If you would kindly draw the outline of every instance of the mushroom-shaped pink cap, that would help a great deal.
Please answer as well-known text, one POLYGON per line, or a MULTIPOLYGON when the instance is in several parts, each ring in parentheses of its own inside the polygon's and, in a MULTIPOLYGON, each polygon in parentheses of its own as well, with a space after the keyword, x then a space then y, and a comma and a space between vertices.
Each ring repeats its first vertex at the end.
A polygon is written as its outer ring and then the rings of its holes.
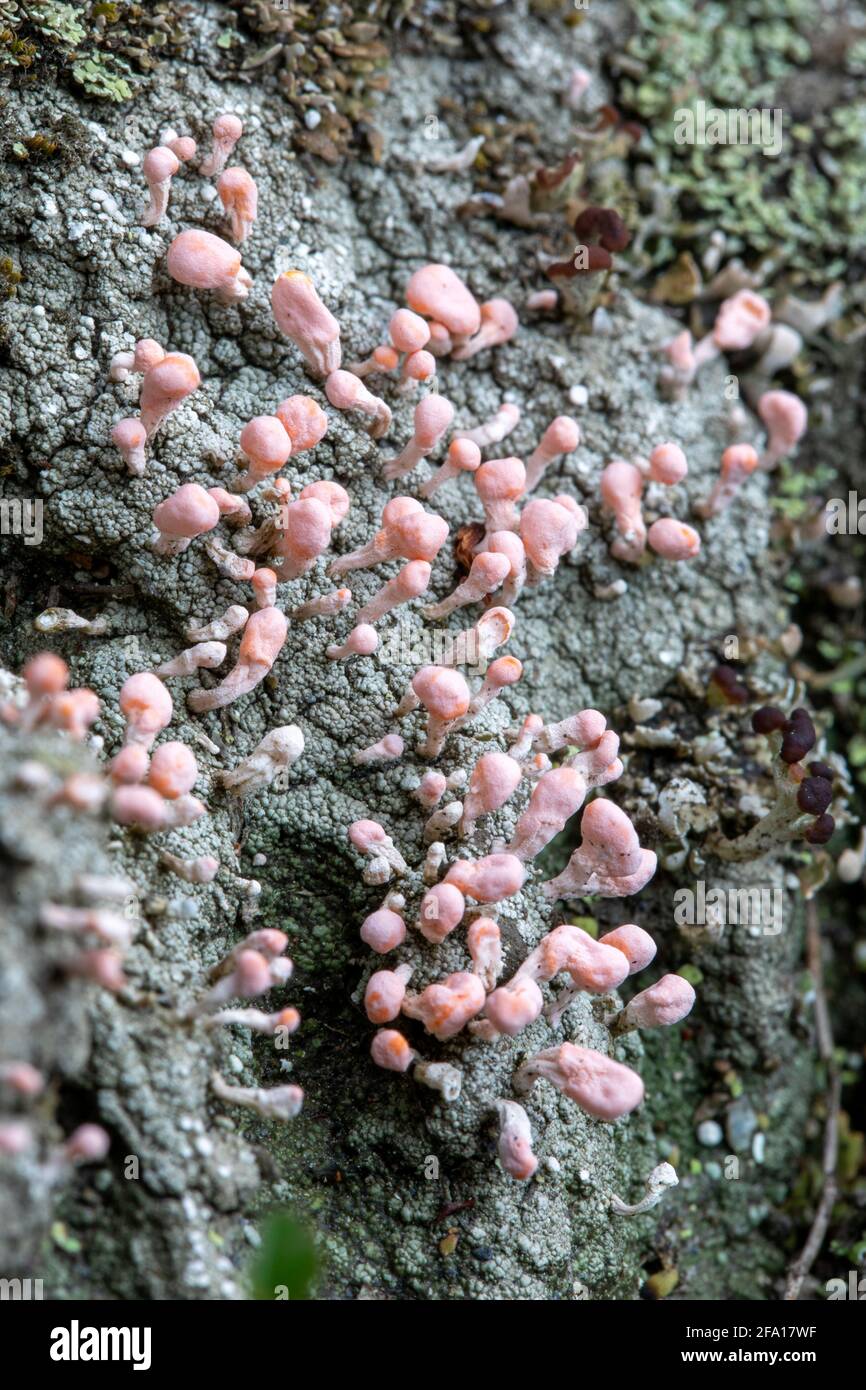
POLYGON ((369 1020, 377 1025, 393 1021, 399 1014, 406 991, 406 968, 402 971, 383 970, 374 972, 369 979, 365 989, 364 1002, 365 1011, 369 1020))
POLYGON ((178 172, 180 165, 178 157, 168 146, 157 146, 148 151, 144 158, 142 167, 145 179, 149 185, 161 182, 172 177, 178 172))
POLYGON ((220 517, 219 506, 206 490, 197 483, 184 484, 154 509, 153 522, 162 534, 175 537, 192 538, 211 530, 218 524, 220 517))
POLYGON ((249 233, 257 215, 257 188, 253 179, 247 171, 241 167, 233 166, 225 170, 220 176, 217 183, 217 189, 220 200, 232 223, 232 235, 236 241, 243 241, 249 233))
POLYGON ((407 1016, 420 1019, 426 1030, 439 1040, 444 1041, 460 1032, 467 1022, 483 1008, 485 1001, 485 990, 478 976, 467 972, 455 972, 444 979, 428 986, 421 994, 404 1000, 403 1011, 407 1016))
POLYGON ((481 312, 478 304, 466 286, 449 266, 432 262, 417 271, 411 277, 406 288, 407 304, 417 313, 444 325, 450 334, 459 337, 471 336, 477 332, 481 323, 481 312))
POLYGON ((581 823, 581 833, 584 847, 591 847, 599 861, 609 868, 617 878, 637 872, 641 862, 641 849, 637 833, 628 816, 621 808, 607 798, 600 797, 590 802, 584 812, 581 823))
POLYGON ((457 860, 450 867, 443 882, 454 884, 466 896, 480 902, 495 903, 520 891, 525 878, 525 867, 517 857, 508 853, 496 853, 475 861, 457 860))
POLYGON ((384 954, 394 949, 405 940, 406 930, 404 919, 396 912, 389 908, 380 908, 367 916, 361 926, 360 935, 365 944, 379 954, 384 954))
POLYGON ((782 390, 772 390, 763 393, 758 401, 757 410, 770 435, 770 448, 773 453, 779 455, 792 449, 806 431, 808 420, 807 408, 799 397, 790 392, 782 390))
POLYGON ((547 1050, 530 1059, 517 1073, 516 1082, 520 1088, 540 1076, 547 1079, 589 1114, 604 1121, 611 1122, 633 1110, 644 1098, 644 1088, 640 1077, 629 1068, 596 1051, 565 1043, 556 1048, 547 1050))
POLYGON ((500 808, 516 789, 522 779, 522 770, 518 762, 506 753, 492 752, 481 756, 475 765, 470 778, 468 790, 464 798, 464 819, 471 823, 484 814, 488 814, 500 808))
POLYGON ((440 394, 433 394, 423 398, 414 409, 414 441, 427 452, 433 448, 451 424, 454 413, 453 404, 440 394))
POLYGON ((700 536, 692 527, 674 518, 660 518, 651 525, 647 534, 647 538, 650 548, 663 558, 674 561, 683 561, 694 558, 699 553, 701 546, 700 536))
POLYGON ((625 1011, 630 1025, 636 1027, 672 1026, 683 1018, 691 1011, 696 998, 695 991, 691 984, 679 975, 669 974, 664 976, 652 986, 635 996, 629 1003, 625 1011))
POLYGON ((148 784, 167 799, 172 800, 191 791, 198 777, 198 768, 194 754, 188 746, 178 741, 173 741, 161 745, 154 751, 148 774, 148 784))
POLYGON ((167 818, 166 802, 160 794, 150 787, 138 785, 119 785, 114 792, 111 801, 111 815, 119 824, 132 826, 147 831, 158 830, 165 826, 167 818))
POLYGON ((748 289, 742 289, 721 304, 713 330, 713 338, 724 351, 739 351, 750 347, 761 332, 768 327, 771 317, 771 308, 763 297, 748 289))
POLYGON ((668 442, 655 446, 649 457, 649 478, 668 486, 672 486, 680 482, 687 475, 688 469, 686 457, 681 448, 673 443, 668 442))
POLYGON ((475 442, 466 438, 456 437, 449 445, 447 453, 447 462, 456 469, 467 471, 475 471, 481 464, 481 450, 475 442))
POLYGON ((248 289, 238 285, 238 277, 241 270, 241 254, 220 238, 202 229, 192 228, 182 232, 172 241, 167 254, 167 267, 170 275, 179 283, 196 288, 232 293, 236 297, 243 297, 248 289))
POLYGON ((450 721, 463 716, 468 710, 471 697, 468 685, 460 673, 450 668, 428 665, 420 669, 412 679, 412 688, 427 711, 440 719, 450 721))
POLYGON ((425 319, 408 309, 403 308, 396 311, 389 322, 389 334, 394 347, 403 353, 412 353, 425 348, 430 338, 430 325, 425 319))
POLYGON ((439 945, 462 921, 465 911, 465 900, 463 895, 455 885, 445 882, 434 885, 424 896, 420 906, 417 928, 426 940, 439 945))
POLYGON ((292 452, 292 443, 286 430, 280 420, 273 416, 264 415, 255 417, 247 422, 240 434, 240 447, 253 464, 257 474, 265 475, 276 471, 286 463, 292 452))
POLYGON ((324 436, 327 431, 328 423, 327 416, 319 404, 311 397, 302 395, 294 395, 281 402, 276 408, 275 415, 279 419, 290 438, 293 452, 296 453, 313 448, 324 436))
POLYGON ((169 413, 177 408, 187 396, 197 389, 200 384, 200 375, 193 359, 185 353, 171 353, 166 355, 152 367, 145 371, 140 396, 140 417, 148 436, 152 435, 169 413))
POLYGON ((326 507, 331 517, 332 526, 337 526, 346 516, 350 507, 350 499, 348 494, 341 485, 331 480, 320 479, 306 485, 299 494, 299 500, 314 498, 326 507))
POLYGON ((382 1029, 375 1034, 371 1044, 371 1056, 376 1065, 385 1069, 402 1073, 409 1069, 415 1054, 402 1034, 392 1029, 382 1029))
POLYGON ((120 689, 119 706, 127 721, 126 743, 143 743, 147 748, 159 732, 168 725, 172 718, 173 706, 171 696, 162 681, 150 672, 140 672, 129 676, 120 689))
POLYGON ((617 949, 625 954, 629 964, 629 974, 634 974, 645 968, 655 957, 657 948, 653 938, 644 930, 635 924, 625 924, 605 934, 600 938, 600 943, 617 949))
POLYGON ((69 669, 66 662, 56 654, 47 651, 39 653, 28 661, 22 669, 22 675, 26 683, 29 694, 34 697, 55 694, 65 689, 69 678, 69 669))
MULTIPOLYGON (((399 517, 393 524, 393 532, 398 548, 397 553, 407 559, 433 561, 447 538, 449 527, 444 518, 435 513, 420 511, 415 511, 399 517)), ((383 526, 387 524, 383 512, 383 526)))
POLYGON ((492 992, 486 1000, 485 1014, 499 1033, 515 1036, 540 1016, 543 1008, 543 997, 537 983, 529 976, 518 977, 492 992))
POLYGON ((526 470, 522 461, 517 456, 486 461, 474 473, 475 485, 479 496, 485 503, 507 500, 515 500, 524 493, 526 482, 526 470))
POLYGON ((574 547, 581 532, 586 528, 588 521, 585 510, 576 504, 572 507, 565 505, 565 499, 533 499, 523 509, 520 519, 520 534, 527 556, 540 574, 547 575, 554 573, 559 560, 574 547))

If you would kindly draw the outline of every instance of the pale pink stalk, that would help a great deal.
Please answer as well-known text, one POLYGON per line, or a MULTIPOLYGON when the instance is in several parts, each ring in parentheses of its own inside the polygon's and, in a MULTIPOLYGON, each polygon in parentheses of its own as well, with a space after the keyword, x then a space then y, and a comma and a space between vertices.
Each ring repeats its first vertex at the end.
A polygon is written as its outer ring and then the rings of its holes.
POLYGON ((456 438, 471 441, 482 449, 499 443, 516 428, 521 415, 520 406, 510 402, 504 402, 490 419, 483 424, 471 430, 458 432, 456 438))
POLYGON ((481 463, 481 451, 473 441, 459 437, 453 440, 449 446, 445 461, 419 490, 419 495, 427 499, 446 482, 464 472, 475 472, 481 463))
POLYGON ((389 480, 400 478, 411 472, 436 446, 451 424, 454 412, 452 404, 444 396, 433 394, 422 399, 414 409, 414 435, 398 456, 385 464, 383 470, 385 478, 389 480))
POLYGON ((143 163, 143 173, 148 186, 150 197, 148 205, 141 218, 142 225, 146 227, 154 226, 161 221, 167 210, 172 177, 179 171, 180 163, 175 153, 167 147, 159 146, 152 149, 145 155, 143 163))
POLYGON ((421 756, 432 758, 438 755, 451 728, 469 710, 471 697, 468 685, 461 675, 455 670, 439 666, 429 665, 421 668, 412 679, 412 689, 427 711, 428 717, 425 739, 418 749, 421 756))
POLYGON ((274 606, 276 602, 278 580, 278 576, 273 569, 266 567, 257 569, 251 580, 257 606, 260 609, 274 606))
POLYGON ((326 656, 328 660, 345 660, 357 655, 366 656, 372 655, 377 650, 379 639, 376 630, 369 624, 359 624, 352 629, 343 644, 330 644, 326 650, 326 656))
POLYGON ((129 417, 118 422, 111 431, 111 438, 121 455, 130 473, 134 476, 140 476, 144 473, 146 465, 145 449, 147 433, 143 424, 137 417, 129 417))
POLYGON ((334 561, 328 571, 334 578, 352 569, 371 567, 392 559, 424 560, 431 564, 447 538, 449 527, 443 518, 434 513, 425 512, 416 498, 398 497, 387 503, 383 511, 381 529, 367 545, 334 561))
POLYGON ((709 496, 704 500, 695 504, 694 511, 703 518, 712 517, 728 507, 747 478, 758 468, 759 462, 757 453, 751 445, 746 444, 730 445, 722 454, 720 474, 709 496))
POLYGON ((545 430, 540 442, 527 461, 526 466, 526 493, 534 490, 549 465, 556 459, 576 449, 580 441, 580 431, 577 422, 567 416, 557 416, 545 430))
POLYGON ((288 615, 292 621, 302 622, 313 618, 335 616, 345 608, 352 600, 352 591, 347 588, 340 588, 330 593, 316 597, 309 601, 291 610, 288 615))
POLYGON ((159 555, 173 557, 183 552, 193 539, 213 529, 220 520, 219 504, 198 484, 187 482, 154 508, 153 521, 157 531, 157 536, 153 543, 153 549, 159 555))
POLYGON ((489 553, 501 554, 507 558, 510 567, 501 586, 501 598, 503 603, 509 607, 514 605, 526 583, 527 577, 526 551, 520 536, 511 531, 499 531, 487 534, 483 543, 485 550, 489 553))
POLYGON ((503 963, 501 933, 499 926, 493 919, 485 916, 479 916, 470 923, 467 932, 467 948, 473 963, 473 969, 481 981, 486 991, 492 991, 501 972, 503 963))
POLYGON ((573 768, 563 767, 550 770, 542 775, 535 786, 528 805, 519 819, 508 851, 524 861, 534 859, 556 835, 560 833, 567 822, 582 806, 587 792, 586 779, 573 768))
POLYGON ((499 1161, 505 1172, 518 1181, 529 1181, 538 1168, 538 1160, 532 1150, 532 1134, 528 1115, 522 1106, 512 1100, 496 1100, 495 1105, 499 1117, 500 1131, 498 1146, 499 1161))
POLYGON ((151 747, 157 735, 170 723, 173 712, 173 704, 170 694, 160 679, 150 672, 139 672, 127 678, 120 690, 119 707, 126 721, 124 744, 141 744, 146 750, 151 747))
POLYGON ((518 315, 510 302, 502 298, 496 298, 485 302, 480 307, 481 324, 478 331, 469 341, 455 347, 452 354, 454 360, 465 360, 474 356, 480 351, 506 343, 515 337, 519 328, 518 315))
POLYGON ((806 430, 808 422, 808 412, 801 399, 793 393, 781 390, 763 392, 758 401, 757 411, 767 430, 768 436, 767 444, 759 465, 762 470, 774 469, 780 460, 793 451, 806 430))
POLYGON ((409 562, 370 599, 358 613, 358 622, 375 623, 398 606, 420 596, 430 585, 431 567, 428 562, 422 560, 409 562))
POLYGON ((369 433, 372 439, 379 439, 385 435, 390 427, 392 417, 390 408, 385 401, 373 395, 358 377, 347 371, 335 370, 328 375, 325 384, 325 391, 329 401, 336 408, 343 411, 358 410, 370 418, 369 433))
POLYGON ((218 195, 225 211, 230 220, 232 239, 240 245, 250 234, 257 217, 257 188, 255 182, 245 169, 236 166, 226 169, 220 176, 217 183, 218 195))
POLYGON ((281 421, 274 416, 256 416, 244 426, 240 436, 240 448, 247 460, 247 471, 234 480, 232 485, 236 491, 245 492, 250 490, 266 477, 276 472, 285 464, 292 453, 292 442, 281 421))
POLYGON ((426 606, 423 610, 424 615, 431 619, 443 618, 458 608, 480 601, 501 586, 510 572, 511 566, 506 555, 486 550, 474 558, 467 576, 449 596, 435 604, 426 606))
POLYGON ((221 708, 253 690, 270 672, 286 640, 288 624, 284 614, 274 607, 267 607, 252 613, 244 629, 235 667, 218 686, 208 690, 203 689, 192 691, 188 697, 188 705, 196 712, 221 708))
POLYGON ((643 476, 636 466, 623 460, 615 460, 606 466, 601 475, 600 489, 603 502, 613 514, 619 536, 610 547, 612 556, 624 563, 638 564, 644 554, 647 534, 642 511, 643 476))
POLYGON ((486 529, 488 533, 506 530, 518 531, 519 520, 516 502, 526 492, 526 471, 521 459, 514 457, 486 461, 473 474, 476 490, 484 508, 486 529))
POLYGON ((353 763, 358 766, 397 760, 402 756, 404 749, 404 741, 400 735, 391 733, 385 736, 376 743, 365 749, 356 751, 352 756, 353 763))
POLYGON ((480 756, 471 773, 467 792, 464 798, 461 833, 468 836, 473 833, 477 820, 483 815, 491 814, 502 807, 509 799, 522 780, 522 769, 513 756, 499 752, 492 752, 480 756))

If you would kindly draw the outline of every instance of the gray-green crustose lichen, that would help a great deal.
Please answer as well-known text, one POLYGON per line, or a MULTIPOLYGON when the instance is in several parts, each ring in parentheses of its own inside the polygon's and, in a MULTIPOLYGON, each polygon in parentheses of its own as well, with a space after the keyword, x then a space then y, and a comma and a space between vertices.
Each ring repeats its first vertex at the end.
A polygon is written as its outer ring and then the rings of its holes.
POLYGON ((658 264, 669 258, 674 246, 697 238, 702 243, 718 227, 728 236, 728 252, 771 261, 774 269, 801 281, 823 283, 842 275, 849 265, 849 247, 855 254, 866 245, 866 142, 866 105, 857 73, 864 40, 842 15, 816 22, 815 6, 805 0, 786 0, 780 11, 778 0, 745 0, 733 7, 715 2, 698 7, 681 0, 650 0, 632 10, 633 32, 627 42, 618 99, 646 123, 645 145, 659 180, 674 192, 679 222, 672 239, 662 239, 653 247, 658 264), (675 112, 693 108, 700 99, 710 108, 780 110, 785 127, 779 155, 769 156, 756 146, 677 144, 675 112))

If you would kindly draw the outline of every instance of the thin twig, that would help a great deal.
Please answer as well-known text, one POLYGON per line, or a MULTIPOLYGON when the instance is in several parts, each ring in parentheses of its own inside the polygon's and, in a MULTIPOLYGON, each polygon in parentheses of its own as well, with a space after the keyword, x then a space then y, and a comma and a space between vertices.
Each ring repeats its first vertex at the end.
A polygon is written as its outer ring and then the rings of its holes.
POLYGON ((832 1029, 823 978, 820 923, 816 899, 809 899, 806 904, 807 961, 815 993, 815 1014, 818 1051, 827 1068, 828 1090, 822 1165, 823 1190, 806 1242, 799 1256, 789 1269, 784 1301, 797 1301, 803 1283, 823 1244, 838 1191, 836 1173, 838 1154, 838 1119, 841 1100, 841 1080, 835 1060, 832 1029))

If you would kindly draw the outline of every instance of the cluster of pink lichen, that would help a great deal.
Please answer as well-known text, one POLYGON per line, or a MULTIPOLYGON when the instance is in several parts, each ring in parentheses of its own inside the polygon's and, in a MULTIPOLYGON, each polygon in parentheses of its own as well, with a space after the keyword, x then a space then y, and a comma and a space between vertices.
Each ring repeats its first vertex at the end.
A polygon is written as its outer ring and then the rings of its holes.
MULTIPOLYGON (((364 546, 331 559, 330 578, 400 560, 400 568, 355 614, 351 630, 322 653, 324 660, 370 659, 378 647, 377 624, 396 608, 424 596, 450 526, 427 502, 450 482, 471 478, 481 517, 465 575, 449 595, 421 609, 433 621, 469 605, 485 605, 477 621, 454 635, 446 655, 415 672, 395 712, 398 721, 423 708, 427 723, 415 756, 434 761, 453 736, 523 676, 519 659, 498 652, 515 630, 514 607, 523 589, 551 578, 589 525, 586 509, 568 492, 533 497, 551 465, 580 446, 580 428, 568 414, 554 418, 529 456, 485 457, 516 428, 521 408, 509 400, 476 429, 453 431, 454 407, 436 388, 437 363, 446 356, 459 363, 508 344, 519 331, 518 313, 502 297, 479 303, 451 267, 433 262, 414 271, 380 341, 364 359, 343 368, 340 326, 306 273, 280 273, 270 292, 274 321, 298 351, 331 408, 360 416, 372 440, 384 440, 393 425, 393 408, 365 382, 396 376, 398 405, 414 396, 412 437, 398 454, 382 453, 381 478, 408 488, 385 504, 379 528, 364 546), (432 473, 412 491, 404 481, 436 455, 432 473), (474 690, 459 668, 480 662, 486 669, 474 690)), ((424 771, 415 794, 425 813, 423 883, 413 927, 432 952, 463 925, 468 966, 409 993, 411 966, 399 960, 369 976, 364 1001, 377 1065, 414 1076, 453 1100, 460 1076, 452 1064, 423 1058, 394 1024, 402 1014, 442 1043, 465 1029, 482 1041, 515 1036, 545 1013, 554 1027, 577 992, 610 995, 610 1041, 631 1028, 674 1023, 690 1010, 695 995, 685 980, 669 974, 621 1009, 613 992, 656 954, 653 940, 633 923, 596 939, 567 923, 548 932, 504 984, 499 908, 530 884, 533 860, 580 811, 582 839, 562 874, 540 885, 542 899, 634 896, 655 872, 655 854, 643 848, 627 815, 597 790, 621 776, 617 737, 595 710, 583 710, 556 725, 529 714, 506 750, 487 752, 461 774, 424 771), (510 844, 479 847, 477 826, 529 787, 510 844), (443 839, 452 833, 470 852, 449 862, 443 839), (546 1004, 542 990, 560 975, 569 978, 564 990, 546 1004)), ((187 632, 188 646, 159 668, 130 675, 119 693, 127 734, 102 775, 73 775, 51 794, 85 813, 107 810, 116 822, 144 835, 188 826, 208 809, 192 792, 199 773, 193 752, 178 740, 153 744, 171 722, 174 705, 162 679, 218 670, 240 633, 234 664, 218 683, 189 691, 188 706, 195 714, 221 708, 254 691, 276 665, 292 622, 340 615, 356 602, 348 587, 310 593, 287 614, 279 604, 279 584, 308 576, 333 546, 352 502, 334 480, 310 478, 295 498, 280 469, 320 443, 329 427, 326 409, 311 395, 294 395, 244 425, 237 442, 240 471, 230 489, 185 482, 154 508, 152 549, 168 563, 199 538, 217 572, 251 588, 250 608, 238 603, 187 632), (255 528, 249 499, 279 508, 255 528)), ((700 552, 699 532, 672 515, 644 521, 644 490, 681 484, 689 466, 678 444, 662 440, 644 457, 610 460, 601 474, 600 499, 614 526, 610 555, 625 565, 646 564, 649 550, 666 561, 693 560, 700 552)), ((140 376, 139 412, 116 423, 110 436, 132 474, 145 472, 147 446, 163 423, 201 384, 193 358, 142 338, 110 362, 113 381, 140 376)), ((296 1012, 225 1007, 285 983, 291 972, 282 932, 254 931, 234 949, 188 1016, 271 1034, 298 1026, 296 1012)), ((609 1055, 566 1042, 530 1057, 514 1074, 516 1095, 544 1077, 598 1120, 615 1121, 642 1101, 641 1078, 609 1055)), ((347 828, 352 846, 365 857, 364 882, 390 887, 382 905, 365 918, 360 937, 377 955, 391 954, 406 940, 406 897, 389 885, 410 872, 393 839, 375 819, 363 819, 347 828)), ((100 713, 93 691, 67 689, 68 671, 61 659, 44 652, 24 668, 28 702, 3 711, 23 731, 46 725, 82 739, 100 713)), ((743 290, 722 304, 714 329, 695 347, 687 332, 667 344, 662 388, 680 395, 711 357, 748 346, 770 319, 761 296, 743 290)), ((247 298, 253 286, 237 249, 208 231, 188 227, 169 245, 165 267, 176 282, 230 304, 247 298)), ((804 433, 805 413, 797 398, 772 390, 758 404, 769 438, 762 461, 750 445, 734 444, 723 455, 719 480, 696 512, 707 519, 725 508, 753 469, 773 466, 804 433)), ((109 989, 123 990, 122 956, 131 936, 106 914, 47 904, 45 924, 84 935, 80 972, 109 989)), ((249 237, 258 209, 255 181, 241 166, 225 168, 243 125, 229 113, 213 122, 214 147, 198 172, 214 179, 236 244, 249 237)), ((293 724, 271 730, 247 759, 222 777, 227 794, 244 797, 267 785, 303 753, 303 733, 293 724)), ((195 156, 195 142, 168 130, 143 163, 150 199, 141 221, 153 227, 166 215, 172 177, 195 156)), ((500 1157, 508 1173, 527 1179, 535 1170, 528 1115, 517 1100, 490 1097, 501 1121, 500 1157)), ((588 271, 606 271, 629 237, 611 209, 587 209, 579 230, 591 248, 588 271)), ((273 1118, 290 1119, 302 1102, 299 1087, 239 1088, 214 1077, 217 1095, 273 1118)), ((390 728, 369 747, 346 752, 356 766, 411 757, 404 735, 390 728)), ((163 851, 164 866, 191 882, 210 883, 221 866, 206 855, 186 859, 163 851)), ((572 272, 550 266, 548 274, 572 279, 572 272)))

